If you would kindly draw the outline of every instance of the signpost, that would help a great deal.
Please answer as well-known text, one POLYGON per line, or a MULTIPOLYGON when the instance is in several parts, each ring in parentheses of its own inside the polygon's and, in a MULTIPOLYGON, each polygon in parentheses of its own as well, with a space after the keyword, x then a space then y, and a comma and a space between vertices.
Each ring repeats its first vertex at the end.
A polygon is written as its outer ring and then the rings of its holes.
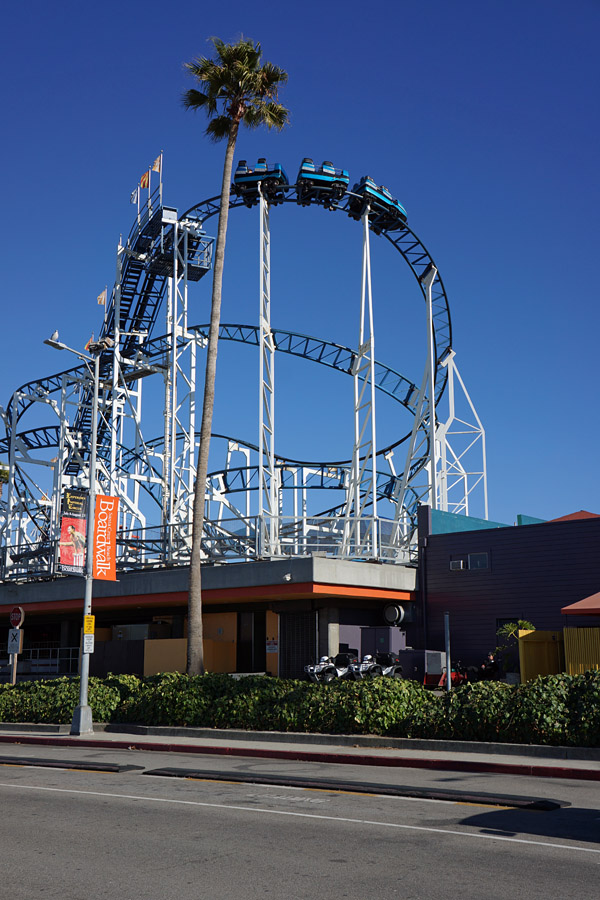
POLYGON ((95 617, 96 616, 90 614, 91 615, 84 615, 83 646, 83 653, 94 653, 95 617))
POLYGON ((22 652, 24 632, 20 628, 26 616, 22 607, 17 606, 10 611, 9 618, 11 626, 8 633, 8 651, 10 658, 11 680, 12 685, 16 685, 18 654, 22 652))

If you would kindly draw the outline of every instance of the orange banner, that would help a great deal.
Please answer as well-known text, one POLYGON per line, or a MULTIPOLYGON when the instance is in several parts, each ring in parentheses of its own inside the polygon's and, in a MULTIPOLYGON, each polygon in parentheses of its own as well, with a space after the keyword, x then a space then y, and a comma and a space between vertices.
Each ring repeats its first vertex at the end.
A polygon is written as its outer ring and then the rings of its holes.
POLYGON ((93 578, 103 580, 116 580, 116 536, 119 500, 115 497, 101 495, 97 495, 95 506, 95 520, 93 550, 93 578))

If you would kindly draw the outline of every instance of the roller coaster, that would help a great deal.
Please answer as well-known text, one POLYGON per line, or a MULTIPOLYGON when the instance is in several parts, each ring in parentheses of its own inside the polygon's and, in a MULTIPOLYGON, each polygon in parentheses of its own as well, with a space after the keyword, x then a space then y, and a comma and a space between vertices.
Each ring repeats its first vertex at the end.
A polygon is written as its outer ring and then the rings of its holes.
MULTIPOLYGON (((261 160, 252 168, 241 160, 234 177, 229 209, 258 210, 261 280, 257 324, 221 324, 219 340, 258 348, 259 428, 252 441, 229 435, 213 435, 222 464, 209 473, 206 486, 206 518, 201 550, 207 564, 314 554, 403 565, 415 563, 416 513, 420 503, 458 514, 488 515, 485 433, 456 366, 449 305, 441 275, 426 247, 408 225, 406 211, 388 190, 366 175, 350 190, 348 172, 325 161, 320 167, 305 157, 292 185, 281 165, 261 160), (344 213, 362 225, 361 309, 356 348, 271 327, 271 208, 284 203, 344 213), (275 453, 275 358, 284 353, 349 375, 354 385, 354 443, 346 460, 299 460, 275 453), (370 247, 371 233, 389 243, 412 272, 424 309, 428 343, 422 380, 417 382, 375 359, 370 247), (385 394, 412 416, 412 428, 385 447, 376 446, 376 398, 385 394), (331 504, 323 503, 324 491, 333 491, 331 504)), ((115 284, 108 299, 96 351, 100 354, 96 476, 98 492, 119 497, 118 566, 121 570, 187 565, 190 556, 192 510, 198 442, 197 395, 201 357, 208 341, 208 326, 188 323, 188 292, 212 270, 213 242, 204 227, 219 211, 220 197, 212 197, 190 207, 182 216, 162 202, 162 182, 141 205, 128 237, 117 247, 115 284), (160 434, 145 434, 155 418, 143 410, 142 385, 151 378, 164 399, 164 426, 160 434)), ((91 452, 93 379, 90 365, 84 360, 76 366, 19 387, 0 410, 4 433, 0 438, 0 488, 0 579, 17 581, 51 578, 58 574, 61 495, 66 488, 88 488, 91 452)))

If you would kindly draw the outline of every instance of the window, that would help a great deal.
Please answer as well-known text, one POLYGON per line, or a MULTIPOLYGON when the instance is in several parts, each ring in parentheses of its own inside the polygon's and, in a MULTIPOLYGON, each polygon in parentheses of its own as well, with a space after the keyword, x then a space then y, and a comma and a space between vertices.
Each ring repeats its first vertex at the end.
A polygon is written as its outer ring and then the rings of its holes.
POLYGON ((478 553, 472 553, 468 555, 468 566, 469 570, 484 569, 488 569, 489 567, 488 552, 480 552, 478 553))
POLYGON ((489 570, 489 556, 488 552, 478 552, 476 553, 470 553, 460 558, 451 559, 449 565, 451 571, 482 570, 489 570))

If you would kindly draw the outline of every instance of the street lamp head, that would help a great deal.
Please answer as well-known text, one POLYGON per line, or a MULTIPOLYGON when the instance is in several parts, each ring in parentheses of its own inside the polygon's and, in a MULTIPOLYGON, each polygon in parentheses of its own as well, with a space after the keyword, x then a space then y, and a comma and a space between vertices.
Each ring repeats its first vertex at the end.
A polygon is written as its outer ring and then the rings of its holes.
POLYGON ((64 344, 58 340, 58 331, 55 331, 49 339, 44 340, 44 344, 60 350, 67 349, 65 344, 64 344))

